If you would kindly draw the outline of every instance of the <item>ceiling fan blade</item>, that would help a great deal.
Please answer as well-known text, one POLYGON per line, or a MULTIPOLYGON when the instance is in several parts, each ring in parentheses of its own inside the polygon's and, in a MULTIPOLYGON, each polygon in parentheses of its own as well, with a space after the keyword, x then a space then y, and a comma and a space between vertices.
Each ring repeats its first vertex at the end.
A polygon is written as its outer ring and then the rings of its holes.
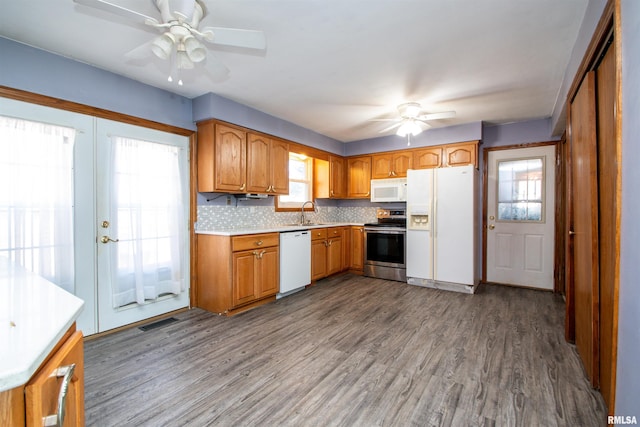
POLYGON ((396 122, 402 120, 398 118, 390 118, 388 119, 370 119, 367 121, 375 121, 390 122, 388 121, 396 122))
POLYGON ((213 38, 206 37, 205 40, 215 44, 238 47, 263 50, 266 49, 266 39, 264 33, 260 31, 218 27, 205 27, 202 31, 205 35, 213 33, 213 38))
POLYGON ((443 112, 424 114, 419 116, 419 119, 423 121, 426 120, 436 120, 441 119, 452 118, 456 116, 456 112, 454 111, 445 111, 447 112, 443 112))
POLYGON ((380 133, 384 133, 393 129, 400 127, 402 124, 402 122, 400 122, 393 124, 393 125, 383 129, 380 131, 378 132, 380 133))
POLYGON ((86 6, 101 10, 121 16, 136 22, 149 25, 150 24, 158 24, 158 20, 143 14, 116 4, 103 0, 75 0, 73 2, 86 6))

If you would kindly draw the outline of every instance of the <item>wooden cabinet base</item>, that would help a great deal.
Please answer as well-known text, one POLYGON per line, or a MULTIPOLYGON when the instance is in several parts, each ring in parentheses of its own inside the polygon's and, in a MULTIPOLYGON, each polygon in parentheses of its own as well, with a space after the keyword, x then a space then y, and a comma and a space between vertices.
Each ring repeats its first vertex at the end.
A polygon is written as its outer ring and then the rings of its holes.
POLYGON ((84 372, 83 337, 81 331, 75 331, 75 323, 65 334, 27 384, 0 393, 0 426, 42 426, 44 418, 57 414, 61 410, 58 406, 61 401, 64 405, 64 420, 63 427, 72 426, 84 426, 84 372), (59 395, 62 391, 61 383, 66 380, 68 385, 64 391, 67 397, 62 399, 59 395), (64 368, 74 364, 74 369, 70 371, 64 368), (62 376, 66 372, 69 376, 62 376))
POLYGON ((276 296, 271 296, 260 300, 247 304, 243 306, 232 309, 220 314, 226 316, 232 316, 266 304, 272 302, 276 300, 276 296))

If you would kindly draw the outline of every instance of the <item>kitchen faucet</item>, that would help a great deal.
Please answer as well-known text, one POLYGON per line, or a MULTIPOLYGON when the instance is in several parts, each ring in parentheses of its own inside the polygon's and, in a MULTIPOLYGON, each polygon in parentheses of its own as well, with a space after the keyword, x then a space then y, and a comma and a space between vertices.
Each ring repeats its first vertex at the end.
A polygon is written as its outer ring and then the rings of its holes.
POLYGON ((300 222, 302 225, 306 223, 305 213, 304 209, 306 205, 310 203, 313 205, 314 211, 316 214, 317 212, 317 207, 314 201, 307 201, 305 202, 304 202, 301 208, 301 217, 300 222))

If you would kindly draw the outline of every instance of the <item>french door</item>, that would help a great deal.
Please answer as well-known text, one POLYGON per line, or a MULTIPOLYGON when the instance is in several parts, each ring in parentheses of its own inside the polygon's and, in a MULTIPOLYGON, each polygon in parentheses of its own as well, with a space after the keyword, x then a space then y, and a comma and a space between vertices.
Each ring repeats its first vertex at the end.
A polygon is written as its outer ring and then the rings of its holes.
POLYGON ((97 151, 96 173, 97 179, 96 203, 97 207, 96 225, 98 302, 98 325, 101 332, 188 306, 188 184, 188 138, 121 123, 98 119, 96 129, 97 151))
MULTIPOLYGON (((25 156, 28 161, 24 167, 13 161, 11 168, 23 168, 9 172, 5 164, 2 169, 4 188, 19 189, 21 196, 13 201, 3 198, 0 204, 0 223, 4 226, 0 246, 0 256, 13 253, 41 253, 50 246, 44 237, 64 235, 64 242, 71 242, 68 248, 48 257, 46 265, 70 265, 71 273, 64 275, 64 280, 56 284, 73 293, 84 301, 84 308, 77 320, 77 327, 87 336, 188 306, 189 251, 188 234, 189 185, 188 180, 188 138, 177 135, 0 97, 0 116, 67 128, 75 136, 68 138, 71 149, 67 173, 71 175, 69 190, 60 197, 56 191, 46 191, 53 183, 46 170, 54 168, 54 158, 48 158, 39 171, 30 158, 47 156, 42 149, 34 149, 25 156), (46 225, 60 223, 58 205, 67 206, 70 212, 65 218, 73 225, 49 230, 46 225), (10 234, 27 236, 29 245, 19 245, 7 238, 10 234), (54 207, 47 210, 54 215, 49 222, 41 218, 45 202, 54 207), (25 228, 22 211, 30 215, 29 228, 25 228), (40 236, 39 242, 29 236, 40 236), (103 237, 111 238, 102 244, 103 237), (20 185, 11 185, 20 179, 20 185)), ((42 265, 42 255, 29 257, 42 265)), ((21 262, 25 268, 31 268, 31 263, 21 262)))

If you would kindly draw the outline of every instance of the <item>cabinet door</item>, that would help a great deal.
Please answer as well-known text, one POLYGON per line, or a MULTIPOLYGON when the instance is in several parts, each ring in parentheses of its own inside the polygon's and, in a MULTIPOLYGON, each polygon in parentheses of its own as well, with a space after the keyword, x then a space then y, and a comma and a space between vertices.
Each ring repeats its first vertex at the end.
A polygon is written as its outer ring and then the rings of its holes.
POLYGON ((413 153, 409 152, 401 152, 392 154, 391 168, 393 178, 394 177, 407 177, 407 170, 413 168, 413 153))
POLYGON ((352 198, 368 198, 370 194, 371 166, 371 156, 363 156, 365 157, 349 158, 347 162, 348 170, 348 193, 347 197, 352 198))
POLYGON ((260 251, 262 254, 256 263, 256 280, 258 281, 257 286, 257 297, 260 298, 267 296, 274 295, 279 291, 279 251, 278 247, 272 247, 270 248, 266 248, 260 251))
POLYGON ((238 191, 246 191, 246 133, 238 129, 222 125, 216 125, 215 144, 215 191, 231 192, 238 191))
POLYGON ((351 258, 351 231, 350 227, 341 227, 342 245, 342 264, 341 271, 345 271, 350 268, 351 258))
POLYGON ((271 169, 271 193, 275 194, 284 195, 289 194, 289 145, 287 142, 280 140, 272 140, 270 157, 271 169))
POLYGON ((253 301, 257 298, 255 273, 256 251, 233 252, 232 273, 233 281, 232 288, 233 295, 232 302, 234 307, 253 301))
POLYGON ((389 154, 385 154, 383 155, 378 155, 372 156, 372 168, 371 179, 381 179, 388 178, 392 177, 392 156, 389 154))
POLYGON ((350 269, 362 271, 364 262, 364 227, 351 227, 351 260, 350 269))
POLYGON ((42 426, 44 418, 53 415, 64 414, 63 427, 78 426, 84 425, 84 362, 82 333, 76 330, 62 345, 59 350, 54 353, 50 359, 29 382, 25 388, 26 410, 26 426, 42 426), (70 381, 66 390, 66 399, 59 399, 59 394, 62 390, 62 382, 66 380, 70 381), (59 401, 65 404, 63 409, 58 407, 59 401), (73 372, 67 368, 75 364, 73 372))
POLYGON ((311 270, 311 280, 317 280, 323 278, 327 276, 326 268, 327 258, 327 240, 312 240, 311 247, 311 270))
POLYGON ((271 140, 261 135, 249 133, 247 137, 247 181, 246 191, 252 193, 269 193, 271 186, 271 171, 270 150, 271 140))
POLYGON ((441 166, 442 160, 442 147, 436 148, 419 149, 413 152, 413 160, 412 169, 420 169, 437 168, 441 166))
POLYGON ((445 166, 461 166, 470 164, 476 166, 477 166, 477 143, 473 143, 452 145, 444 147, 445 166))
POLYGON ((342 241, 342 237, 332 238, 328 239, 327 256, 327 275, 331 275, 340 272, 342 268, 342 248, 343 250, 342 241))
POLYGON ((347 193, 346 188, 346 163, 344 158, 340 157, 330 156, 329 160, 330 178, 329 182, 330 190, 330 198, 345 198, 347 193))

